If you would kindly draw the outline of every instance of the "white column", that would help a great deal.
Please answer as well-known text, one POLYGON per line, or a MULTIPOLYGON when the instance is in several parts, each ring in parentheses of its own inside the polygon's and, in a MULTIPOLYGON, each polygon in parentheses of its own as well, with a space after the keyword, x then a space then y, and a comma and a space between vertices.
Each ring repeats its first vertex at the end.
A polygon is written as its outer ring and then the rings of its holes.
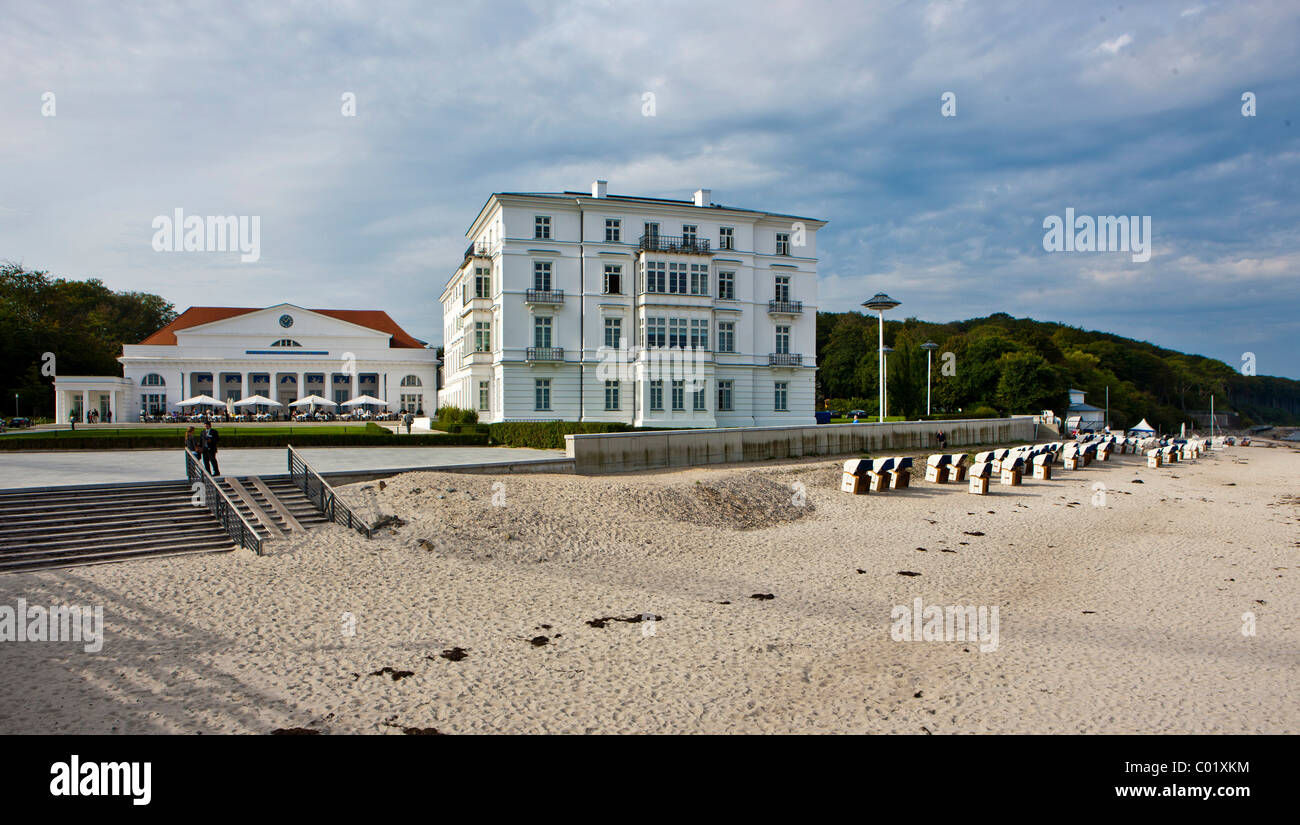
POLYGON ((109 392, 110 400, 110 405, 109 410, 113 423, 118 423, 118 414, 117 397, 119 390, 114 389, 109 392))
POLYGON ((299 371, 297 374, 297 396, 296 401, 302 398, 306 395, 305 384, 305 371, 299 371))
POLYGON ((88 421, 89 415, 89 390, 83 388, 82 393, 82 422, 88 421))

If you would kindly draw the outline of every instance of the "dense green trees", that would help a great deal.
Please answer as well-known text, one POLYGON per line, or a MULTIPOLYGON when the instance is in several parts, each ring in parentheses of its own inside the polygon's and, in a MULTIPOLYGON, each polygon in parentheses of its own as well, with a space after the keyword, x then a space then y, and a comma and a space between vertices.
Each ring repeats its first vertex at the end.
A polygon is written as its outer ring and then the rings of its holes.
POLYGON ((0 415, 14 416, 14 394, 20 394, 19 409, 22 415, 51 417, 53 413, 53 378, 43 373, 46 352, 54 355, 53 368, 61 375, 122 375, 117 359, 123 343, 137 343, 177 317, 172 305, 157 295, 134 292, 114 292, 98 280, 74 281, 50 277, 45 271, 28 271, 18 264, 0 263, 0 369, 0 386, 5 394, 0 399, 0 415))
MULTIPOLYGON (((1218 412, 1236 411, 1249 421, 1300 424, 1300 382, 1285 378, 1244 376, 1219 360, 1180 353, 1107 333, 1086 331, 1058 324, 998 315, 938 325, 917 320, 886 321, 885 340, 895 350, 889 357, 889 413, 915 418, 925 415, 925 354, 919 345, 930 339, 939 345, 933 360, 933 404, 935 413, 970 412, 978 407, 1005 413, 1035 413, 1047 408, 1064 417, 1070 387, 1086 391, 1088 402, 1102 407, 1109 387, 1111 419, 1115 426, 1130 426, 1145 417, 1154 425, 1172 429, 1188 419, 1187 411, 1208 409, 1210 395, 1214 395, 1218 412)), ((877 320, 858 312, 818 314, 818 400, 837 407, 851 404, 875 413, 877 380, 877 320)))

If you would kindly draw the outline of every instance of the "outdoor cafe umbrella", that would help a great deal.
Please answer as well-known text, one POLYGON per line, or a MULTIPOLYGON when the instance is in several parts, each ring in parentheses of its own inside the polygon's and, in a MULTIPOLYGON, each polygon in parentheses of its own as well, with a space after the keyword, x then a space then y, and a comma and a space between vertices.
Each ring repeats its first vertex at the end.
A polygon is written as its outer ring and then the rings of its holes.
POLYGON ((290 407, 310 406, 313 410, 316 405, 338 406, 335 402, 329 400, 318 395, 310 395, 291 403, 290 407))
POLYGON ((222 406, 224 403, 217 399, 207 395, 201 394, 178 402, 177 406, 181 407, 200 406, 222 406))
POLYGON ((273 406, 278 407, 283 406, 281 403, 264 396, 256 394, 234 402, 234 407, 248 407, 273 406))
POLYGON ((374 405, 388 406, 389 402, 367 395, 362 395, 343 403, 343 406, 374 405))

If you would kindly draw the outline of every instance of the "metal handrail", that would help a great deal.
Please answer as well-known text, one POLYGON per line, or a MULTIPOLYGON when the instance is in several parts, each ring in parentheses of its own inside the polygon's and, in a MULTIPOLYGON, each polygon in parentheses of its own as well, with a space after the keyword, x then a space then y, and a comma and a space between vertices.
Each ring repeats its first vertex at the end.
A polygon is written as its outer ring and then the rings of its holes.
POLYGON ((564 347, 526 347, 526 360, 531 361, 564 361, 564 347))
POLYGON ((640 251, 692 254, 712 254, 711 243, 709 239, 689 236, 672 236, 656 234, 645 234, 640 237, 638 247, 640 251))
POLYGON ((803 312, 802 301, 780 300, 775 299, 768 302, 768 312, 782 314, 800 314, 803 312))
POLYGON ((564 303, 564 289, 541 289, 531 288, 526 290, 525 298, 525 302, 534 303, 564 303))
POLYGON ((287 448, 287 461, 289 474, 294 485, 299 488, 315 507, 331 521, 356 530, 368 539, 372 538, 374 530, 339 499, 335 491, 323 477, 303 459, 290 444, 287 448))
POLYGON ((230 498, 206 469, 201 464, 196 454, 186 448, 186 473, 192 489, 195 483, 202 483, 204 491, 204 502, 229 536, 239 545, 253 551, 258 555, 262 555, 262 539, 255 529, 243 516, 230 498))
POLYGON ((794 353, 769 353, 769 366, 802 366, 802 354, 794 353))

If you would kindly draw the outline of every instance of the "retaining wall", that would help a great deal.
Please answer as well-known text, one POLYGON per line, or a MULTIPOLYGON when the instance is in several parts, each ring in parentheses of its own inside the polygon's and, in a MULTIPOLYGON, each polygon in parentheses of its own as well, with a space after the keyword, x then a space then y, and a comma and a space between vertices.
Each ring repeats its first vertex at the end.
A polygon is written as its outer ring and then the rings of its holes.
POLYGON ((1034 416, 1017 416, 1011 418, 760 427, 566 435, 566 455, 574 460, 577 473, 595 474, 798 457, 847 455, 865 452, 876 454, 889 450, 937 449, 933 435, 941 429, 946 433, 948 449, 969 445, 1032 441, 1039 437, 1055 437, 1056 432, 1037 423, 1034 416))

